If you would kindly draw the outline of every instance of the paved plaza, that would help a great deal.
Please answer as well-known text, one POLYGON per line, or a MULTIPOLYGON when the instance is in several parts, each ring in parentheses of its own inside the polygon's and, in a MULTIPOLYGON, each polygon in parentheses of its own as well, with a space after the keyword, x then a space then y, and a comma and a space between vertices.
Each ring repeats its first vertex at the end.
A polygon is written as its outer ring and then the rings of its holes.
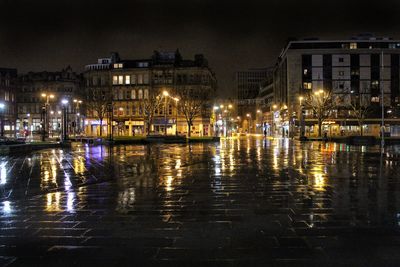
POLYGON ((265 140, 261 138, 249 137, 241 139, 223 139, 220 143, 198 144, 181 144, 137 145, 106 147, 73 145, 72 149, 49 149, 25 155, 2 157, 0 161, 0 265, 9 266, 261 266, 400 266, 400 157, 399 147, 387 147, 383 155, 378 147, 351 147, 341 144, 312 142, 304 143, 286 139, 265 140))

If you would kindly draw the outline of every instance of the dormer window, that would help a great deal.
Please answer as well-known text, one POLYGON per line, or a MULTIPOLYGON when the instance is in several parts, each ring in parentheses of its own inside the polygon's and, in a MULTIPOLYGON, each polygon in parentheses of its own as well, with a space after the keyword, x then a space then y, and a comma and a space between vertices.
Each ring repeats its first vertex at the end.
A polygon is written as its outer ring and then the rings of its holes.
POLYGON ((357 43, 353 42, 354 43, 350 43, 350 49, 357 49, 357 43))

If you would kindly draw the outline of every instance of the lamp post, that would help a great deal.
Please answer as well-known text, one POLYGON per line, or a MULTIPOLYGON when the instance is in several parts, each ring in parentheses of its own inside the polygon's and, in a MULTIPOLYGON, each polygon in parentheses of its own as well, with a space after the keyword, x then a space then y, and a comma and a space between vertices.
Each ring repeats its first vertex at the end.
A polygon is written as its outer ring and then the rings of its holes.
POLYGON ((262 118, 261 119, 261 124, 260 121, 260 117, 261 113, 262 113, 260 109, 257 109, 256 112, 256 134, 257 132, 257 125, 261 125, 262 129, 261 135, 262 133, 263 135, 263 129, 264 131, 263 127, 262 118))
POLYGON ((4 115, 5 105, 4 103, 0 103, 0 108, 1 117, 0 119, 1 125, 0 134, 2 138, 4 135, 4 115))
POLYGON ((41 97, 45 99, 44 109, 42 109, 42 117, 43 115, 42 122, 42 141, 45 141, 45 139, 49 129, 48 111, 48 107, 50 104, 50 99, 54 99, 52 98, 56 97, 52 94, 41 93, 41 97))
POLYGON ((303 106, 302 102, 304 98, 301 95, 299 98, 300 118, 300 139, 304 138, 305 134, 305 125, 304 116, 303 111, 304 113, 303 106))
POLYGON ((73 102, 74 102, 76 106, 75 107, 75 122, 74 133, 76 137, 76 129, 80 134, 80 105, 82 104, 82 100, 74 99, 73 102))
POLYGON ((169 95, 168 91, 163 91, 164 101, 164 135, 167 135, 167 113, 166 115, 167 111, 167 98, 169 95))
POLYGON ((272 136, 275 136, 276 132, 275 114, 277 107, 277 105, 275 104, 273 105, 272 106, 272 122, 271 120, 272 126, 272 136))
POLYGON ((67 112, 67 106, 69 101, 65 99, 61 100, 63 113, 62 126, 62 141, 65 142, 68 140, 67 129, 68 125, 67 124, 67 117, 68 119, 67 112))
POLYGON ((251 126, 252 122, 251 124, 252 120, 251 115, 252 114, 248 113, 246 115, 249 119, 248 128, 248 132, 250 135, 251 131, 251 126))
POLYGON ((109 142, 112 142, 113 140, 113 107, 111 102, 107 104, 108 122, 108 136, 109 142))
POLYGON ((217 132, 217 127, 218 129, 217 120, 217 111, 219 108, 219 106, 215 105, 213 108, 214 126, 213 124, 214 128, 214 135, 217 136, 218 136, 219 128, 217 132))
POLYGON ((176 114, 175 122, 175 126, 176 128, 175 131, 176 129, 175 134, 177 137, 178 133, 178 127, 177 129, 178 125, 178 106, 179 98, 175 97, 176 98, 172 98, 175 100, 176 108, 176 113, 175 116, 176 114))

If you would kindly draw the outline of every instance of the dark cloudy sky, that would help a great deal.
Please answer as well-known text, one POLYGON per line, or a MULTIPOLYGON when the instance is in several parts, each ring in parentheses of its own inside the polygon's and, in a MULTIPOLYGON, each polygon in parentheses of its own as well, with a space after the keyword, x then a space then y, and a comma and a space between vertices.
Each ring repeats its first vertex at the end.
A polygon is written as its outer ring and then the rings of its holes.
POLYGON ((361 32, 371 32, 377 35, 399 38, 400 20, 400 0, 365 1, 355 0, 257 0, 230 1, 222 0, 108 0, 0 0, 0 67, 16 67, 21 72, 45 70, 58 70, 70 64, 75 71, 82 71, 85 64, 94 63, 98 57, 108 56, 110 51, 118 51, 123 58, 138 58, 149 57, 154 49, 174 51, 178 47, 184 57, 192 58, 195 53, 203 53, 208 59, 211 66, 216 72, 221 92, 232 92, 235 71, 255 67, 272 66, 288 37, 346 38, 361 32))

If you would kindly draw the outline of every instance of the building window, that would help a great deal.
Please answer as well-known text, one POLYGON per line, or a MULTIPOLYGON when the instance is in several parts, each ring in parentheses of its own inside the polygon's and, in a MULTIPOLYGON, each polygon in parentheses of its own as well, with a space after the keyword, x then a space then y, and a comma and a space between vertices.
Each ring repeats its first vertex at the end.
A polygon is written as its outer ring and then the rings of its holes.
POLYGON ((350 49, 357 49, 357 43, 353 42, 354 43, 350 43, 350 49))
POLYGON ((119 76, 115 75, 113 77, 113 85, 117 85, 118 83, 118 77, 119 76))
POLYGON ((131 90, 131 99, 136 99, 136 91, 135 90, 131 90))
POLYGON ((114 66, 114 68, 123 68, 123 64, 121 63, 116 63, 112 66, 114 66))
POLYGON ((123 91, 121 88, 118 92, 118 98, 119 100, 123 100, 123 91))
POLYGON ((342 83, 339 84, 339 89, 344 89, 344 84, 342 83))
POLYGON ((138 92, 138 99, 143 99, 143 90, 140 89, 138 92))
POLYGON ((339 62, 343 63, 344 62, 344 58, 343 57, 339 57, 338 60, 339 62))
POLYGON ((144 84, 149 84, 149 75, 150 74, 146 73, 144 75, 143 81, 144 79, 143 83, 144 81, 144 84))
POLYGON ((149 93, 148 89, 145 89, 144 92, 144 99, 148 99, 149 97, 149 93))
POLYGON ((143 74, 138 74, 137 79, 138 79, 137 82, 139 84, 143 84, 143 74))
POLYGON ((122 85, 123 83, 123 79, 124 81, 123 77, 124 79, 123 75, 119 75, 118 78, 118 84, 122 85))
POLYGON ((344 76, 344 71, 339 71, 339 76, 344 76))
POLYGON ((308 73, 308 69, 304 69, 303 72, 304 75, 307 75, 308 73))
POLYGON ((131 84, 136 84, 136 75, 134 74, 132 75, 131 76, 131 84))
POLYGON ((379 99, 381 98, 377 97, 372 97, 371 100, 371 102, 375 103, 379 103, 380 102, 379 99))
POLYGON ((388 46, 389 49, 395 49, 396 48, 396 44, 392 43, 389 43, 388 46))
POLYGON ((130 75, 125 75, 125 84, 130 84, 130 75))
POLYGON ((306 89, 312 89, 312 83, 310 82, 306 82, 304 83, 303 84, 303 88, 306 89))

